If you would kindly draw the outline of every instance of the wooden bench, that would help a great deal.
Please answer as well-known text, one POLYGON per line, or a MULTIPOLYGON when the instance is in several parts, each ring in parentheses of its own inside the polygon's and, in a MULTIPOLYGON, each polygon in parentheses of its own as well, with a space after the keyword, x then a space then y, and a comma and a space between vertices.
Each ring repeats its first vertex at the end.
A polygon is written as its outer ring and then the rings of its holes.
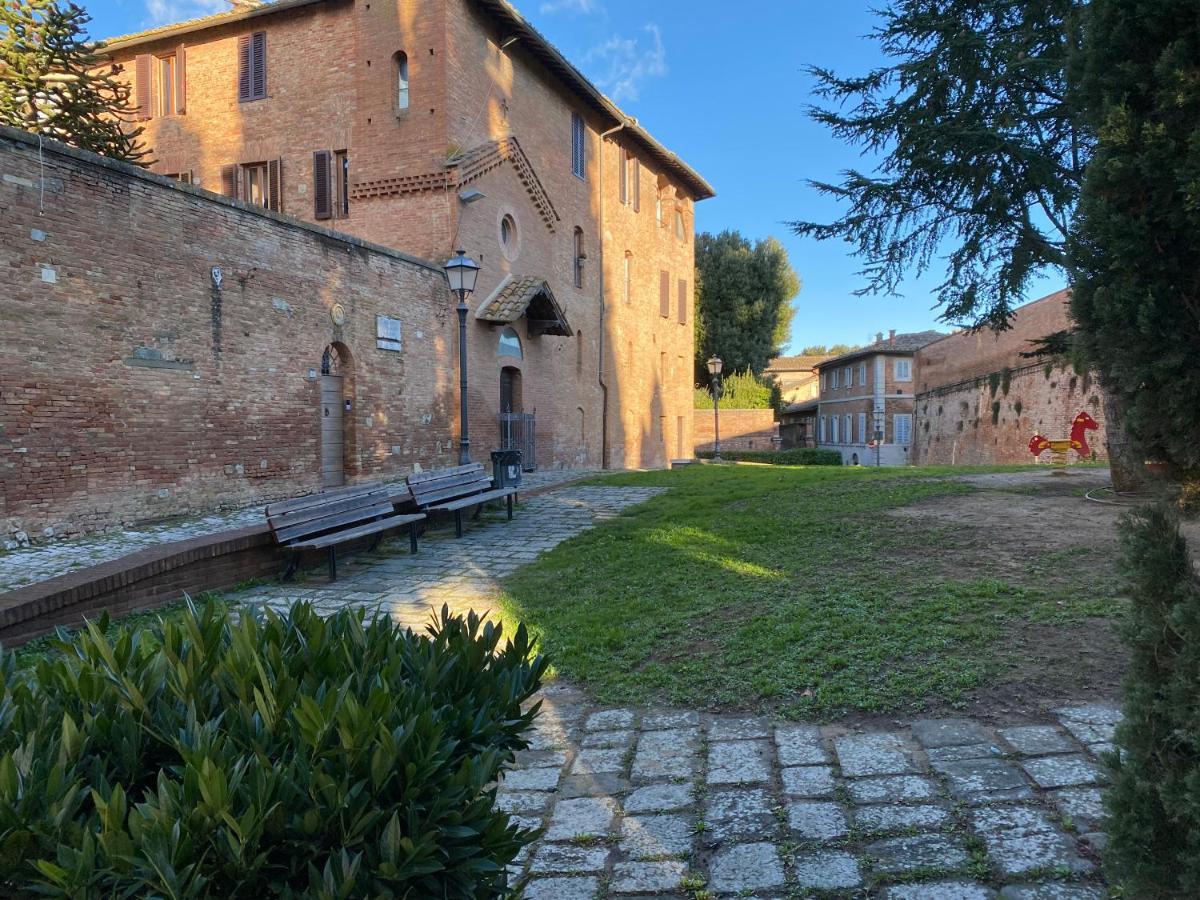
POLYGON ((395 514, 388 487, 381 485, 362 485, 314 494, 273 504, 267 507, 266 516, 277 542, 295 551, 284 579, 290 578, 296 571, 303 551, 310 549, 328 549, 329 581, 336 580, 336 546, 363 537, 375 535, 370 550, 374 550, 385 531, 408 525, 411 552, 417 553, 417 523, 426 520, 425 514, 395 514))
POLYGON ((494 500, 505 499, 507 503, 507 516, 510 521, 513 516, 513 501, 518 492, 516 487, 493 489, 491 476, 485 473, 482 463, 468 465, 411 475, 406 479, 416 506, 426 512, 452 512, 455 518, 456 536, 463 537, 462 511, 472 506, 482 508, 482 504, 494 500))

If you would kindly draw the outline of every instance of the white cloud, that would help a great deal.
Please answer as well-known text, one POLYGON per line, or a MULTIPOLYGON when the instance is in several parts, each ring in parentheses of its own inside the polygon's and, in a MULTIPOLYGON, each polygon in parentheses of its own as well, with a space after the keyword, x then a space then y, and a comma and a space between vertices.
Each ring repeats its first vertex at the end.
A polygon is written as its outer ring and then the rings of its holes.
POLYGON ((594 80, 615 102, 637 101, 641 85, 647 78, 660 77, 667 73, 666 54, 659 27, 654 24, 646 24, 642 30, 644 34, 632 37, 614 36, 593 48, 584 56, 584 62, 593 73, 594 80))
POLYGON ((224 0, 144 0, 151 26, 156 26, 188 20, 209 15, 230 9, 232 5, 224 0))
POLYGON ((546 0, 539 6, 539 11, 543 14, 551 14, 563 11, 583 14, 587 14, 595 11, 600 8, 597 0, 546 0))

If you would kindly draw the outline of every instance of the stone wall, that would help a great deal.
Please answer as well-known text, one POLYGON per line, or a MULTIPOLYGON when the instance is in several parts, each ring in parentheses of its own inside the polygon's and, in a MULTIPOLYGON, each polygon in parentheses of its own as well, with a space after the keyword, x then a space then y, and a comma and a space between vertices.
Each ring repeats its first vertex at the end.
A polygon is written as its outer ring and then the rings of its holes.
POLYGON ((41 153, 36 139, 8 129, 0 131, 0 271, 6 272, 0 307, 4 377, 0 381, 0 532, 50 536, 308 492, 321 487, 318 374, 324 349, 333 343, 341 352, 346 370, 346 477, 350 481, 402 476, 413 468, 453 464, 456 459, 456 326, 439 268, 411 257, 171 182, 141 170, 49 143, 41 153), (376 314, 399 318, 404 332, 401 352, 376 348, 376 314), (341 326, 330 317, 335 303, 345 311, 341 326))
MULTIPOLYGON (((722 450, 775 450, 773 439, 779 435, 774 411, 769 409, 721 409, 719 413, 719 424, 722 450)), ((712 451, 714 447, 714 417, 711 407, 706 409, 693 409, 693 420, 697 451, 712 451)))

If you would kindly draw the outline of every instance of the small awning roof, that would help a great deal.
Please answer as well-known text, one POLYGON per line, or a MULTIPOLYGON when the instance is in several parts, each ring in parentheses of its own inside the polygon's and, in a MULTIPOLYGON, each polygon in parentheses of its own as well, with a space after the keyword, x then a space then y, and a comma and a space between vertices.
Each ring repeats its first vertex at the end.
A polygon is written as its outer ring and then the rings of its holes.
POLYGON ((510 324, 523 316, 527 318, 531 335, 550 334, 569 337, 574 333, 545 278, 534 276, 515 278, 509 275, 481 305, 475 314, 478 320, 500 324, 510 324))

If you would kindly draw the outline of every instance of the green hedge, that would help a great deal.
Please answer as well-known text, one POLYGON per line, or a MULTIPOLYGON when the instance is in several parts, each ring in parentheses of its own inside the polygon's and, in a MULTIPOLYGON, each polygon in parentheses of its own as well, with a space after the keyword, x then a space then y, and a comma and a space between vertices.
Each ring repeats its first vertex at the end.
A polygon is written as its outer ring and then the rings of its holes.
POLYGON ((502 647, 500 627, 442 613, 424 637, 380 617, 367 621, 360 610, 323 618, 302 602, 285 615, 243 609, 236 621, 214 602, 146 629, 88 627, 30 669, 19 668, 13 652, 0 654, 0 896, 230 898, 487 897, 504 895, 504 870, 533 835, 518 828, 495 805, 494 782, 525 743, 521 736, 537 711, 520 708, 539 686, 547 662, 533 656, 523 627, 502 647))
MULTIPOLYGON (((748 370, 741 373, 730 373, 722 378, 722 395, 718 405, 722 409, 778 409, 782 406, 779 388, 773 380, 757 376, 748 370)), ((711 384, 703 383, 694 389, 694 408, 712 410, 711 384)))
MULTIPOLYGON (((722 450, 722 458, 731 461, 757 462, 778 465, 831 466, 839 466, 843 464, 841 454, 837 451, 812 448, 794 448, 789 450, 773 451, 734 450, 728 451, 722 450)), ((715 454, 711 451, 698 451, 697 457, 703 459, 712 459, 715 454)))

